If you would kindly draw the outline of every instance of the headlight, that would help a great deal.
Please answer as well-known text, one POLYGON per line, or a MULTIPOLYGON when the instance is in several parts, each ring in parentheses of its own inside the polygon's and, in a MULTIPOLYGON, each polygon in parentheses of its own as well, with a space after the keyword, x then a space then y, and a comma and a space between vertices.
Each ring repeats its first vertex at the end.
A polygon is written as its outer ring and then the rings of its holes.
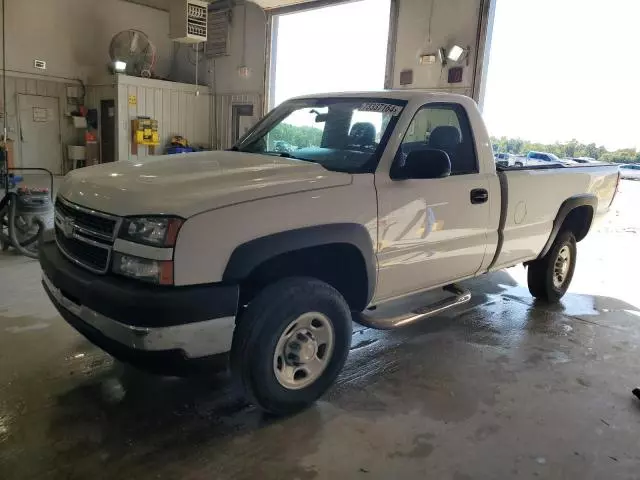
POLYGON ((119 238, 129 240, 133 242, 162 247, 174 247, 178 232, 183 222, 182 219, 174 217, 131 217, 125 218, 120 229, 119 238))
POLYGON ((147 259, 127 255, 114 252, 114 256, 112 269, 114 273, 132 278, 162 285, 173 285, 173 262, 147 259))

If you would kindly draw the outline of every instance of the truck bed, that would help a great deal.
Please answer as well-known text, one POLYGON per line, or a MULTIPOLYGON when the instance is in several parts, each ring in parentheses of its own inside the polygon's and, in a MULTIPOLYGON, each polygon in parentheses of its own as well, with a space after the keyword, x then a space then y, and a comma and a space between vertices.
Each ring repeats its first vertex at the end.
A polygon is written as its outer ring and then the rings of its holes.
POLYGON ((607 212, 614 196, 618 180, 618 167, 614 165, 592 165, 565 166, 561 165, 498 169, 498 177, 500 185, 501 212, 498 230, 498 239, 495 258, 490 270, 495 270, 536 258, 545 245, 553 228, 553 222, 562 204, 572 197, 588 195, 597 197, 597 206, 594 215, 594 222, 607 212))

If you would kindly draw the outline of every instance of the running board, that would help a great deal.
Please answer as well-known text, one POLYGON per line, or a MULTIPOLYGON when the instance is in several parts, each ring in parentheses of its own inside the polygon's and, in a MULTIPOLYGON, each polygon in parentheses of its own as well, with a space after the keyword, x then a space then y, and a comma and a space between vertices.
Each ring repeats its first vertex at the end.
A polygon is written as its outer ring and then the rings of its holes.
POLYGON ((418 308, 408 313, 396 316, 383 318, 378 318, 365 312, 354 314, 354 321, 368 327, 380 330, 388 330, 403 327, 428 317, 433 316, 470 301, 471 297, 471 292, 454 284, 446 286, 442 290, 452 293, 455 297, 446 298, 435 303, 418 308))

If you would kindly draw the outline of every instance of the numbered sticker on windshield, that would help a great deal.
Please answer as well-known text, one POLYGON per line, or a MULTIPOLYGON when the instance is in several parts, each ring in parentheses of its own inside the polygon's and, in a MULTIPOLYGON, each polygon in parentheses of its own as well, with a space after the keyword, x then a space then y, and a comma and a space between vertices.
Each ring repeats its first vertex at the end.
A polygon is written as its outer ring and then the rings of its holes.
POLYGON ((363 103, 362 106, 358 108, 359 111, 368 112, 388 113, 394 116, 399 115, 402 110, 402 107, 397 105, 384 103, 371 103, 363 103))

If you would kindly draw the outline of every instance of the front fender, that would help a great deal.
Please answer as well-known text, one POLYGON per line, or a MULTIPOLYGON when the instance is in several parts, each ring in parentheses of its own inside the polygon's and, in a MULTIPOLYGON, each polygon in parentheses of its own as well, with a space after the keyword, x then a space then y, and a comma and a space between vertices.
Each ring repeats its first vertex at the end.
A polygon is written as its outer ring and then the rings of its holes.
POLYGON ((335 223, 301 228, 276 233, 251 240, 236 247, 228 262, 223 275, 223 283, 237 283, 248 277, 255 268, 264 262, 279 255, 311 247, 333 244, 348 244, 354 246, 360 251, 366 267, 368 284, 367 289, 369 302, 373 298, 377 276, 376 257, 370 235, 365 226, 355 223, 335 223))

